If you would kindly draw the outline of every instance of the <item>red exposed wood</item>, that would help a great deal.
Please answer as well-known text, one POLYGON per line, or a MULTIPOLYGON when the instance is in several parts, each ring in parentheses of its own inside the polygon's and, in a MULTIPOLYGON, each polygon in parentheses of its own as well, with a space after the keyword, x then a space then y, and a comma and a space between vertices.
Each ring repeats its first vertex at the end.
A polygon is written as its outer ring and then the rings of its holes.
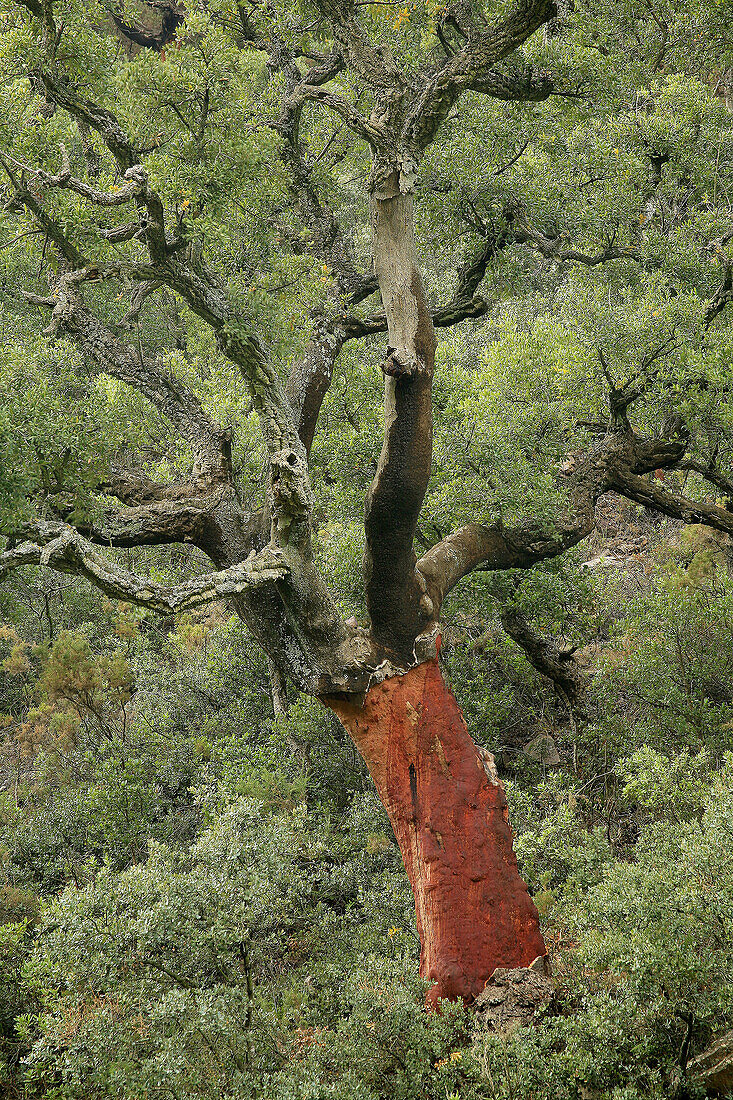
POLYGON ((536 909, 518 872, 504 791, 498 779, 489 777, 454 697, 443 679, 436 659, 370 688, 362 708, 334 698, 326 700, 350 733, 367 764, 392 823, 415 896, 421 951, 420 972, 435 983, 426 996, 428 1005, 434 1008, 441 998, 473 1002, 496 967, 524 967, 546 953, 536 909))

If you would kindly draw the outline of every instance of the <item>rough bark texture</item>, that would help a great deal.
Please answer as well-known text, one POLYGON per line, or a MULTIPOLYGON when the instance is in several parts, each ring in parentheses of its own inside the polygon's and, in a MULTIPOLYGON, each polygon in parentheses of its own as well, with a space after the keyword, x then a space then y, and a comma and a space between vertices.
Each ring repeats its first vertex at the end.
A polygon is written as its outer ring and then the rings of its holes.
POLYGON ((536 909, 518 872, 505 795, 488 753, 481 754, 471 738, 456 701, 435 660, 421 664, 404 675, 388 679, 368 690, 363 707, 335 698, 325 700, 348 730, 367 764, 392 823, 415 896, 421 947, 420 972, 434 983, 426 998, 432 1008, 443 998, 473 1003, 497 967, 525 967, 546 953, 536 909))
POLYGON ((553 987, 550 978, 547 958, 539 958, 529 967, 509 969, 498 967, 475 1003, 476 1033, 489 1032, 508 1038, 517 1028, 529 1026, 552 998, 553 987))

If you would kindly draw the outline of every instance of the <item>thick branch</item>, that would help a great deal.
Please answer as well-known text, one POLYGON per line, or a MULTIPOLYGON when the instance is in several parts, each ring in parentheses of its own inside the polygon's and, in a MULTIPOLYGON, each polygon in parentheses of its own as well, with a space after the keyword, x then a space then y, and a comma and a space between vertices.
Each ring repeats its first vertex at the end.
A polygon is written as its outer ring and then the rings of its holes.
MULTIPOLYGON (((658 491, 640 475, 659 468, 674 467, 682 460, 686 447, 686 442, 661 439, 643 439, 628 431, 608 435, 575 460, 567 478, 569 489, 567 501, 552 525, 544 527, 532 520, 508 529, 500 523, 492 525, 468 524, 450 535, 428 551, 416 564, 424 578, 437 615, 446 595, 465 576, 477 569, 504 570, 527 567, 540 561, 557 556, 586 538, 595 527, 595 505, 600 496, 612 488, 637 500, 628 485, 641 494, 640 486, 652 492, 658 491)), ((733 515, 722 509, 713 509, 726 515, 733 530, 733 515)), ((687 522, 710 522, 705 519, 691 519, 687 522)))
MULTIPOLYGON (((125 498, 126 507, 106 507, 101 516, 91 520, 76 521, 74 525, 82 535, 97 545, 118 548, 186 543, 196 544, 216 561, 220 556, 218 549, 222 541, 221 523, 237 512, 233 488, 225 484, 212 490, 210 482, 175 482, 169 485, 155 486, 151 483, 135 485, 133 479, 113 478, 100 489, 121 499, 125 498)), ((73 513, 74 501, 67 496, 48 497, 46 501, 60 519, 66 519, 73 513)), ((248 532, 240 523, 241 533, 237 541, 237 550, 242 558, 255 546, 251 538, 245 554, 240 550, 248 532)))
MULTIPOLYGON (((458 299, 454 298, 444 306, 437 309, 432 313, 433 326, 437 328, 450 327, 469 319, 483 317, 488 311, 491 304, 479 295, 470 298, 458 299)), ((349 314, 337 325, 343 332, 345 341, 361 338, 371 335, 387 332, 388 327, 386 315, 381 313, 371 315, 364 318, 349 314)))
POLYGON ((53 242, 62 258, 74 269, 84 268, 89 262, 67 235, 58 221, 49 215, 36 196, 27 187, 22 179, 18 180, 6 160, 0 155, 0 161, 14 189, 14 195, 9 207, 16 209, 23 205, 31 213, 49 241, 53 242))
POLYGON ((159 196, 148 184, 146 172, 140 162, 142 152, 131 141, 115 115, 110 111, 82 98, 68 80, 55 79, 49 70, 43 69, 41 75, 49 99, 65 110, 80 123, 96 131, 100 136, 114 157, 120 170, 130 183, 135 183, 138 191, 138 202, 145 210, 145 239, 153 262, 165 262, 169 248, 165 232, 163 205, 159 196))
POLYGON ((323 88, 305 86, 300 93, 304 99, 312 99, 327 107, 341 118, 353 132, 368 142, 374 148, 389 146, 388 132, 381 126, 370 119, 365 118, 351 102, 342 97, 323 88))
POLYGON ((66 80, 54 77, 49 70, 43 69, 40 75, 50 100, 73 116, 77 121, 81 121, 99 134, 113 155, 120 169, 123 173, 139 163, 141 153, 130 140, 115 115, 110 111, 80 97, 73 86, 66 80))
POLYGON ((372 236, 375 265, 388 324, 389 341, 385 366, 385 424, 383 444, 376 473, 367 496, 365 523, 365 588, 374 639, 397 655, 398 659, 410 664, 415 638, 432 619, 433 606, 416 571, 413 539, 430 473, 432 450, 432 422, 431 395, 435 348, 434 331, 415 252, 413 232, 413 196, 400 192, 399 171, 395 169, 390 180, 372 195, 372 236))
POLYGON ((354 0, 317 0, 317 6, 331 21, 335 37, 354 70, 365 84, 374 89, 383 91, 399 87, 402 75, 388 48, 373 45, 361 23, 356 16, 354 0))
POLYGON ((145 0, 146 6, 160 12, 160 27, 158 31, 139 26, 133 26, 123 20, 114 10, 110 10, 110 15, 119 31, 131 41, 139 45, 153 50, 157 52, 161 51, 167 43, 173 40, 177 29, 185 17, 185 12, 182 7, 164 0, 145 0))
POLYGON ((322 404, 330 386, 336 361, 344 342, 340 327, 334 328, 324 316, 314 318, 311 337, 304 353, 291 369, 287 385, 287 394, 298 423, 298 432, 306 452, 310 452, 322 404))
POLYGON ((549 97, 555 90, 552 78, 548 72, 535 70, 532 66, 510 65, 506 64, 479 73, 469 86, 471 90, 502 100, 534 102, 542 101, 549 97))
POLYGON ((281 553, 270 547, 250 556, 243 562, 226 569, 177 585, 163 586, 119 567, 103 556, 71 526, 57 523, 40 522, 24 530, 24 541, 0 553, 0 579, 17 567, 30 564, 47 566, 58 571, 85 577, 111 597, 132 602, 157 612, 169 614, 186 611, 206 603, 239 595, 247 590, 284 579, 289 574, 281 553))

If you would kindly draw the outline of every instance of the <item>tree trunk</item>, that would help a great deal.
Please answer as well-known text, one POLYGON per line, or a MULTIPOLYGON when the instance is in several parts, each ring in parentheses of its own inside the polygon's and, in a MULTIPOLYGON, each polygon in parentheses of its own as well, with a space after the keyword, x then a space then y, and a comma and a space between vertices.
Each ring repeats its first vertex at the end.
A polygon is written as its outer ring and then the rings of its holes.
POLYGON ((414 239, 412 194, 400 192, 399 171, 393 170, 371 197, 371 221, 374 264, 388 326, 388 346, 383 368, 385 375, 385 424, 383 444, 377 469, 365 501, 365 592, 373 638, 398 658, 403 667, 414 662, 414 641, 433 621, 433 607, 416 567, 413 539, 432 468, 432 419, 431 394, 435 355, 435 336, 431 314, 418 265, 414 239))
POLYGON ((418 929, 421 942, 420 973, 434 982, 427 995, 427 1006, 436 1007, 439 999, 474 1001, 496 967, 523 967, 546 954, 536 909, 518 872, 505 795, 488 753, 483 758, 472 740, 454 696, 443 679, 436 659, 370 688, 362 707, 334 697, 323 700, 334 710, 354 740, 369 769, 395 832, 415 897, 418 929))

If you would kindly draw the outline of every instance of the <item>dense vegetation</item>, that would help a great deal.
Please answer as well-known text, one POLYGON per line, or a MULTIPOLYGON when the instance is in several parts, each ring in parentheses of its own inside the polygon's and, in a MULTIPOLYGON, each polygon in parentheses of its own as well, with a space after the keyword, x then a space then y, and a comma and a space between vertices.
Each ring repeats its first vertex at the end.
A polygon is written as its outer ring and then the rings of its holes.
POLYGON ((295 141, 288 97, 349 42, 338 12, 355 12, 371 44, 405 73, 458 57, 478 26, 534 4, 275 2, 108 3, 1 0, 0 532, 0 1095, 13 1099, 452 1100, 693 1100, 706 1094, 694 1058, 733 1027, 733 410, 731 395, 733 268, 733 16, 718 0, 586 0, 547 9, 502 67, 457 98, 421 152, 414 207, 420 259, 437 334, 430 478, 413 538, 422 562, 462 524, 507 535, 501 553, 481 558, 440 608, 440 662, 476 743, 493 753, 507 793, 520 871, 538 908, 553 967, 553 999, 535 1020, 506 1037, 481 1030, 460 1001, 426 1013, 415 905, 393 830, 362 758, 317 689, 297 676, 241 600, 158 614, 136 580, 162 593, 232 561, 209 545, 205 518, 236 497, 237 516, 281 515, 266 482, 260 394, 232 345, 205 310, 199 287, 226 287, 226 300, 268 349, 284 389, 317 351, 322 374, 308 460, 313 567, 354 639, 379 634, 379 545, 363 514, 369 486, 384 468, 382 391, 402 362, 384 351, 385 320, 369 258, 369 147, 362 132, 376 94, 354 67, 337 68, 300 111, 295 141), (172 267, 155 255, 154 201, 172 267))

